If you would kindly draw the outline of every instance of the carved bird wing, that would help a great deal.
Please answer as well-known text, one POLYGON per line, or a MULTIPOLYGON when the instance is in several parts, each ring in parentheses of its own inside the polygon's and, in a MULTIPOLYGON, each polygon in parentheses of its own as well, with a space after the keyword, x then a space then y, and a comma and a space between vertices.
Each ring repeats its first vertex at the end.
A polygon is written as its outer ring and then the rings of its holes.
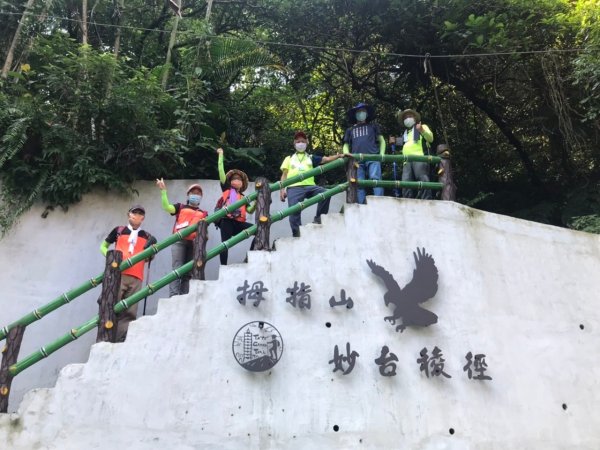
POLYGON ((416 266, 413 272, 413 278, 402 290, 403 298, 410 303, 415 304, 424 302, 431 298, 436 294, 438 287, 438 271, 433 258, 422 249, 417 248, 417 253, 413 252, 416 266))
POLYGON ((388 291, 384 296, 385 304, 388 305, 392 296, 397 297, 399 296, 401 291, 399 286, 391 274, 371 260, 366 260, 373 273, 382 279, 388 291))

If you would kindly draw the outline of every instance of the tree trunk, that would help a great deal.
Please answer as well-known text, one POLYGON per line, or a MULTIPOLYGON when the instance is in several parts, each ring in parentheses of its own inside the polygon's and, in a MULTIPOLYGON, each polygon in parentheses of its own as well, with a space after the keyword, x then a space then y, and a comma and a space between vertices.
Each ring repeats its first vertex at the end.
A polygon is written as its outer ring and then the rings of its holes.
POLYGON ((540 186, 543 184, 537 174, 531 159, 525 150, 520 140, 516 137, 511 129, 504 119, 497 114, 492 104, 485 100, 478 97, 472 88, 464 81, 454 76, 449 76, 449 82, 454 86, 469 100, 478 108, 482 111, 492 120, 514 148, 519 156, 530 181, 535 186, 540 186))
POLYGON ((349 184, 346 193, 346 203, 358 203, 357 192, 357 187, 358 189, 357 180, 357 172, 358 164, 354 158, 348 158, 346 161, 346 170, 347 180, 349 184))
POLYGON ((213 0, 207 0, 207 7, 205 19, 207 23, 208 22, 210 21, 211 11, 212 10, 213 0))
POLYGON ((28 15, 34 3, 34 0, 28 0, 25 6, 25 9, 19 22, 16 30, 10 45, 2 70, 1 74, 1 78, 6 79, 11 67, 14 58, 14 54, 15 50, 20 38, 21 31, 27 15, 28 15))
MULTIPOLYGON (((120 27, 122 20, 121 20, 125 7, 125 0, 118 0, 118 9, 116 12, 116 31, 115 36, 113 53, 116 59, 118 59, 120 49, 121 31, 121 27, 120 27)), ((110 84, 108 89, 110 92, 110 84)))
POLYGON ((198 223, 198 231, 193 243, 193 260, 194 262, 191 275, 192 279, 201 280, 205 280, 206 251, 206 246, 208 239, 208 225, 204 220, 198 223))
POLYGON ((448 145, 444 144, 437 145, 437 149, 436 154, 442 158, 438 170, 439 180, 443 185, 441 196, 441 200, 456 201, 456 186, 454 182, 452 169, 450 159, 450 153, 448 145))
POLYGON ((82 0, 81 24, 82 30, 82 43, 83 45, 87 45, 88 41, 88 23, 87 18, 88 14, 87 7, 87 0, 82 0))
POLYGON ((102 293, 98 300, 99 304, 99 322, 96 342, 116 342, 118 320, 113 308, 120 299, 118 299, 121 281, 121 271, 118 269, 122 261, 122 253, 119 251, 112 250, 107 253, 104 276, 102 284, 102 293))
POLYGON ((269 184, 266 178, 261 177, 256 180, 256 188, 259 192, 257 200, 257 207, 255 215, 255 222, 257 226, 257 230, 254 247, 254 250, 270 250, 270 227, 271 223, 270 218, 271 193, 269 189, 269 184))
MULTIPOLYGON (((170 37, 165 64, 165 68, 163 74, 162 82, 162 86, 163 90, 166 89, 169 73, 169 67, 171 63, 172 54, 172 50, 176 41, 177 30, 180 17, 179 15, 175 15, 173 28, 170 37)), ((177 5, 180 11, 181 9, 181 0, 177 0, 177 5)))
POLYGON ((2 361, 0 365, 0 413, 6 413, 8 408, 8 403, 13 376, 9 372, 9 367, 17 362, 21 344, 25 330, 25 326, 19 325, 9 331, 6 341, 6 345, 2 351, 2 361))

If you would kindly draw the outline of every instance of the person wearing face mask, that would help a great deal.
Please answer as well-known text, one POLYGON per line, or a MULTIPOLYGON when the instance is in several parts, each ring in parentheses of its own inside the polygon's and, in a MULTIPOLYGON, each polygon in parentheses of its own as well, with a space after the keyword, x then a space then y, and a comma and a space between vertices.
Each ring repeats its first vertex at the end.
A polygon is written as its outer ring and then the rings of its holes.
MULTIPOLYGON (((202 187, 198 184, 191 184, 187 190, 187 202, 184 204, 180 203, 170 204, 167 195, 167 191, 164 179, 156 179, 156 185, 161 191, 161 198, 162 208, 167 212, 175 217, 175 221, 173 229, 173 234, 189 226, 194 224, 207 217, 208 213, 200 208, 200 204, 202 197, 202 187)), ((172 268, 176 269, 193 259, 193 241, 196 235, 196 231, 171 246, 172 258, 172 268)), ((189 281, 191 278, 191 272, 189 272, 169 284, 169 296, 185 294, 189 292, 189 281)))
MULTIPOLYGON (((347 112, 347 120, 353 125, 346 130, 343 142, 343 153, 379 154, 384 155, 386 148, 385 140, 381 134, 380 129, 377 123, 373 122, 375 115, 374 108, 370 105, 363 103, 359 103, 347 112)), ((361 161, 357 171, 357 176, 359 180, 363 180, 367 177, 372 180, 381 180, 381 162, 377 161, 361 161)), ((363 188, 359 188, 357 193, 358 199, 358 203, 364 204, 366 199, 366 190, 363 188)), ((379 186, 372 189, 375 196, 383 196, 385 190, 379 186)))
MULTIPOLYGON (((293 177, 312 169, 317 166, 337 159, 345 155, 339 154, 324 157, 306 153, 308 142, 306 134, 302 131, 297 131, 294 136, 294 153, 290 156, 286 157, 280 167, 282 172, 281 181, 285 181, 288 178, 293 177)), ((287 198, 289 208, 306 199, 310 198, 323 192, 326 192, 324 188, 315 184, 314 177, 310 177, 293 184, 286 189, 280 189, 280 198, 282 202, 287 198)), ((289 216, 289 220, 292 231, 293 237, 300 237, 301 211, 289 216)), ((321 214, 328 214, 330 199, 328 198, 321 201, 317 204, 317 211, 313 223, 321 223, 321 214)))
MULTIPOLYGON (((118 226, 113 229, 102 243, 100 249, 101 253, 106 256, 110 245, 114 244, 116 250, 121 251, 123 261, 136 255, 157 242, 157 240, 147 232, 141 229, 145 216, 145 209, 140 204, 131 206, 128 212, 128 222, 127 226, 118 226)), ((129 297, 137 292, 141 289, 144 275, 145 261, 141 261, 129 268, 122 271, 121 280, 118 297, 118 301, 129 297)), ((129 322, 136 320, 138 303, 137 303, 118 315, 117 320, 116 342, 120 342, 124 341, 127 333, 129 322)))
MULTIPOLYGON (((222 197, 218 200, 215 211, 238 201, 244 196, 243 192, 248 188, 248 177, 243 171, 235 169, 229 170, 226 174, 224 168, 224 152, 222 148, 218 148, 218 169, 221 186, 223 192, 222 197)), ((228 214, 220 220, 218 225, 221 233, 221 240, 225 241, 235 235, 252 226, 251 224, 246 222, 246 214, 254 212, 256 205, 256 201, 253 204, 246 207, 245 205, 228 214)), ((220 261, 222 265, 227 265, 228 257, 228 252, 226 248, 220 255, 220 261)), ((254 249, 254 241, 253 239, 250 249, 254 249)))
MULTIPOLYGON (((405 128, 402 138, 403 145, 402 150, 403 155, 428 155, 430 145, 433 141, 434 137, 432 132, 427 125, 421 123, 421 117, 419 113, 411 108, 398 112, 397 117, 399 121, 405 128)), ((429 182, 430 164, 425 162, 405 162, 403 166, 402 177, 402 181, 414 181, 429 182)), ((416 196, 422 199, 432 199, 432 194, 431 190, 420 190, 416 196)), ((411 189, 402 189, 402 196, 405 198, 415 198, 415 190, 411 189)))

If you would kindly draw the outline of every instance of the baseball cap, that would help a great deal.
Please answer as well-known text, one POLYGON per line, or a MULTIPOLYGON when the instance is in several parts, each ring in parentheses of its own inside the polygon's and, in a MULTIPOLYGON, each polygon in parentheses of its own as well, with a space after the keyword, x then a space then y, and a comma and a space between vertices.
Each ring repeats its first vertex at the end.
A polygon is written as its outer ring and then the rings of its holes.
POLYGON ((131 213, 138 211, 145 215, 145 211, 144 207, 138 204, 132 205, 128 212, 132 212, 131 213))

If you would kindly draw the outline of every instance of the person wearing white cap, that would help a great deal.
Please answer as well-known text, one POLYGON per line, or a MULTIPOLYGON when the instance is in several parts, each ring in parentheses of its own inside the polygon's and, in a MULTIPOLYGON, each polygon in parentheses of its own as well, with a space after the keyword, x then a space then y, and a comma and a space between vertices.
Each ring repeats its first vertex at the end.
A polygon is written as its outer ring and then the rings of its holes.
MULTIPOLYGON (((145 210, 142 205, 136 204, 131 207, 128 212, 128 225, 115 227, 108 235, 101 245, 100 249, 102 254, 106 256, 110 245, 115 244, 115 250, 121 251, 123 261, 130 258, 156 243, 156 239, 147 232, 140 228, 145 216, 145 210)), ((144 273, 145 261, 141 261, 129 268, 122 271, 118 300, 129 297, 139 291, 142 287, 144 273)), ((124 341, 127 333, 129 323, 137 318, 137 308, 138 304, 136 303, 120 314, 118 318, 116 342, 120 342, 124 341)))
MULTIPOLYGON (((189 186, 186 193, 188 202, 171 204, 168 199, 166 185, 162 178, 156 180, 156 185, 161 191, 161 202, 164 210, 175 217, 175 221, 173 229, 173 234, 192 225, 207 217, 208 213, 200 208, 200 204, 202 197, 202 189, 200 185, 196 183, 189 186)), ((173 270, 177 269, 193 259, 193 241, 196 235, 196 231, 171 246, 172 260, 172 266, 173 270)), ((191 278, 191 271, 175 280, 169 284, 169 296, 187 294, 189 291, 189 281, 191 278)))

